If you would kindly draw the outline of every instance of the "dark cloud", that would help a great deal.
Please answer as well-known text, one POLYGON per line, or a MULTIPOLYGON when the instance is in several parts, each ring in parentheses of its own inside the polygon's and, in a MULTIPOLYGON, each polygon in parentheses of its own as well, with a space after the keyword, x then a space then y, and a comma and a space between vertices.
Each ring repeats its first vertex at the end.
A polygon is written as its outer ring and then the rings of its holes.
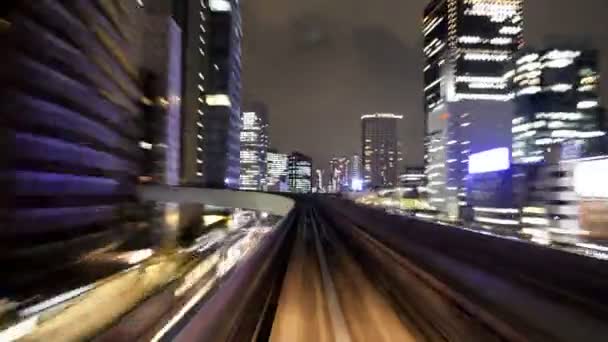
MULTIPOLYGON (((411 164, 421 164, 424 117, 422 102, 422 80, 421 13, 427 0, 251 0, 243 2, 244 39, 244 82, 246 99, 263 101, 268 104, 270 111, 272 145, 284 151, 300 150, 311 155, 320 167, 325 167, 330 156, 357 153, 360 147, 360 115, 369 112, 393 112, 405 115, 401 131, 406 161, 411 164)), ((604 18, 608 11, 608 0, 528 0, 526 4, 525 35, 530 45, 541 45, 549 35, 572 41, 583 39, 603 49, 603 69, 608 71, 608 28, 604 18)), ((604 90, 608 89, 607 75, 604 79, 604 90)))

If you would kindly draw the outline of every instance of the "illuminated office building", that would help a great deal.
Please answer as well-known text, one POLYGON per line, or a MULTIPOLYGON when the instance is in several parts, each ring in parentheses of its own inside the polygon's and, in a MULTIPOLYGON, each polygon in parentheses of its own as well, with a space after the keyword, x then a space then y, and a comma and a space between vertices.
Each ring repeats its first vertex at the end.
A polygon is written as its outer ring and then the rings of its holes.
POLYGON ((516 112, 512 122, 513 141, 512 152, 513 162, 519 164, 542 163, 546 150, 555 144, 570 140, 586 140, 603 135, 602 128, 603 114, 600 108, 599 93, 599 77, 597 51, 573 49, 563 49, 528 50, 518 55, 514 63, 515 73, 513 77, 513 84, 515 95, 516 112))
POLYGON ((298 152, 294 152, 288 156, 288 177, 289 191, 293 193, 312 193, 312 158, 298 152))
POLYGON ((350 186, 352 191, 361 191, 363 186, 362 159, 360 155, 356 154, 351 157, 350 166, 350 186))
POLYGON ((477 226, 486 228, 513 231, 519 229, 519 217, 520 211, 513 184, 518 178, 513 176, 519 172, 512 167, 510 159, 510 150, 507 146, 471 154, 469 159, 468 170, 467 199, 470 205, 470 211, 463 210, 461 219, 472 223, 477 226))
POLYGON ((329 187, 329 192, 339 192, 347 190, 350 186, 350 159, 345 157, 337 157, 331 159, 330 162, 329 187))
POLYGON ((366 187, 391 187, 397 185, 398 179, 398 170, 401 159, 401 153, 399 149, 398 134, 398 123, 404 116, 384 113, 375 113, 361 116, 362 124, 362 142, 363 170, 364 182, 366 187))
POLYGON ((143 160, 142 171, 139 177, 140 182, 173 185, 179 185, 181 153, 181 110, 182 62, 181 45, 182 41, 181 30, 172 18, 170 9, 151 6, 146 6, 144 50, 142 61, 142 74, 144 95, 147 100, 143 109, 143 137, 139 144, 143 154, 143 160))
POLYGON ((257 109, 254 111, 247 111, 242 114, 242 128, 240 136, 241 147, 240 150, 240 163, 241 167, 240 176, 240 190, 263 190, 266 186, 266 178, 268 139, 267 131, 268 125, 267 114, 264 106, 252 106, 257 109))
POLYGON ((424 172, 424 167, 406 167, 403 172, 399 175, 400 186, 404 187, 408 187, 413 189, 417 189, 417 188, 425 185, 426 176, 424 172))
POLYGON ((199 1, 175 1, 176 18, 182 26, 184 34, 184 71, 185 75, 183 103, 182 144, 182 183, 194 185, 221 188, 235 188, 239 186, 240 159, 240 122, 241 82, 240 78, 241 64, 241 42, 242 36, 239 0, 203 0, 199 1))
POLYGON ((267 165, 266 169, 267 185, 267 190, 275 192, 282 192, 287 190, 285 185, 287 184, 288 155, 283 153, 279 153, 277 150, 271 149, 267 151, 267 165))
POLYGON ((460 208, 469 205, 466 201, 466 189, 468 156, 472 153, 511 145, 512 94, 509 88, 509 66, 514 54, 523 44, 523 0, 432 0, 424 12, 423 25, 425 65, 423 70, 425 103, 427 115, 426 151, 429 200, 443 218, 456 219, 460 216, 460 208))
POLYGON ((522 199, 521 212, 521 232, 539 243, 557 242, 575 244, 598 240, 605 240, 608 236, 606 221, 608 210, 608 183, 604 181, 608 168, 608 141, 606 136, 581 140, 571 140, 553 145, 545 151, 542 163, 531 163, 519 166, 528 172, 522 175, 526 181, 521 184, 522 199))
POLYGON ((324 171, 320 169, 316 169, 314 173, 313 182, 313 192, 316 193, 324 193, 325 191, 323 172, 324 171))

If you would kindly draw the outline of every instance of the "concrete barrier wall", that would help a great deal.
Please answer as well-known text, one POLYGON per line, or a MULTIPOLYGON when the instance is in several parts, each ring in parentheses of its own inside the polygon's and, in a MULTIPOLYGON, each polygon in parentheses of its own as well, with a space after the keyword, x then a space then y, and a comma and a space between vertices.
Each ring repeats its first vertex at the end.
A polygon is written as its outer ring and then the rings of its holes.
POLYGON ((265 211, 273 215, 281 216, 285 216, 293 209, 295 204, 294 200, 282 196, 264 193, 236 191, 231 190, 164 186, 140 186, 138 189, 138 194, 141 200, 148 201, 170 202, 181 203, 198 203, 222 207, 250 209, 252 210, 265 211))

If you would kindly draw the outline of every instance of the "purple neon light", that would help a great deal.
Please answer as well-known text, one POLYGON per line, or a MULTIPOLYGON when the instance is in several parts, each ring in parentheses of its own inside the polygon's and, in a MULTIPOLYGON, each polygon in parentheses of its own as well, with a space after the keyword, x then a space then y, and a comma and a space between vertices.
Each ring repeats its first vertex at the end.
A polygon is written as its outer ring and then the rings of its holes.
POLYGON ((510 152, 509 148, 497 148, 495 149, 489 150, 470 155, 469 160, 469 174, 476 174, 499 171, 508 170, 510 167, 510 152))

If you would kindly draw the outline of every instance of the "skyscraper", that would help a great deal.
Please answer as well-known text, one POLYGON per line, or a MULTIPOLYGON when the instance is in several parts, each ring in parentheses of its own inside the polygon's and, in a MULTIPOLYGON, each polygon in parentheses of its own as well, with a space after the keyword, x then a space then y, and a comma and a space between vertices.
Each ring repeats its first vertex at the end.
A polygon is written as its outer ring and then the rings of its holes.
POLYGON ((273 149, 269 149, 267 153, 267 182, 267 190, 277 192, 287 190, 281 185, 287 184, 287 180, 288 158, 287 154, 281 153, 273 149))
POLYGON ((388 187, 397 185, 398 179, 398 166, 400 162, 401 156, 398 146, 397 128, 398 122, 404 117, 400 115, 382 113, 362 115, 362 145, 363 167, 364 182, 366 187, 388 187))
POLYGON ((510 125, 513 108, 510 101, 513 96, 508 86, 510 76, 509 65, 513 55, 523 44, 523 0, 433 0, 424 11, 423 28, 426 63, 423 70, 425 86, 424 90, 427 115, 427 137, 426 141, 428 189, 431 204, 446 218, 458 219, 460 207, 466 206, 466 185, 468 156, 473 152, 478 152, 498 147, 509 147, 511 138, 510 125))
POLYGON ((289 190, 294 193, 310 193, 312 190, 312 159, 304 154, 297 152, 292 152, 288 158, 288 176, 289 190))
POLYGON ((350 186, 352 191, 358 191, 362 190, 363 181, 362 166, 362 160, 360 154, 356 154, 351 157, 350 168, 350 186))
POLYGON ((329 187, 329 192, 339 192, 347 190, 350 186, 350 159, 345 157, 335 157, 330 160, 329 187))
POLYGON ((241 64, 240 60, 242 31, 239 0, 203 0, 201 1, 176 1, 176 15, 184 30, 185 77, 183 103, 183 155, 182 180, 186 183, 210 187, 238 187, 240 167, 240 122, 241 82, 240 78, 241 64))
POLYGON ((513 139, 512 154, 513 162, 517 164, 526 164, 543 162, 545 151, 553 145, 568 140, 584 140, 603 135, 601 129, 603 117, 599 100, 599 77, 597 52, 570 48, 564 49, 528 50, 520 54, 514 62, 515 73, 513 79, 515 95, 516 113, 513 119, 513 139))
POLYGON ((245 111, 242 115, 242 130, 240 136, 241 147, 240 152, 240 163, 241 167, 240 176, 240 189, 245 190, 263 190, 266 186, 266 178, 268 139, 267 131, 268 125, 267 114, 264 106, 253 106, 252 111, 245 111))
POLYGON ((182 77, 181 30, 172 18, 170 8, 146 7, 144 50, 142 65, 142 76, 144 83, 144 95, 147 100, 144 107, 144 137, 140 143, 144 156, 143 170, 140 176, 140 181, 174 185, 179 185, 181 157, 181 95, 182 77))
POLYGON ((318 193, 324 193, 325 191, 323 174, 323 170, 319 169, 316 169, 313 176, 313 192, 318 193))

